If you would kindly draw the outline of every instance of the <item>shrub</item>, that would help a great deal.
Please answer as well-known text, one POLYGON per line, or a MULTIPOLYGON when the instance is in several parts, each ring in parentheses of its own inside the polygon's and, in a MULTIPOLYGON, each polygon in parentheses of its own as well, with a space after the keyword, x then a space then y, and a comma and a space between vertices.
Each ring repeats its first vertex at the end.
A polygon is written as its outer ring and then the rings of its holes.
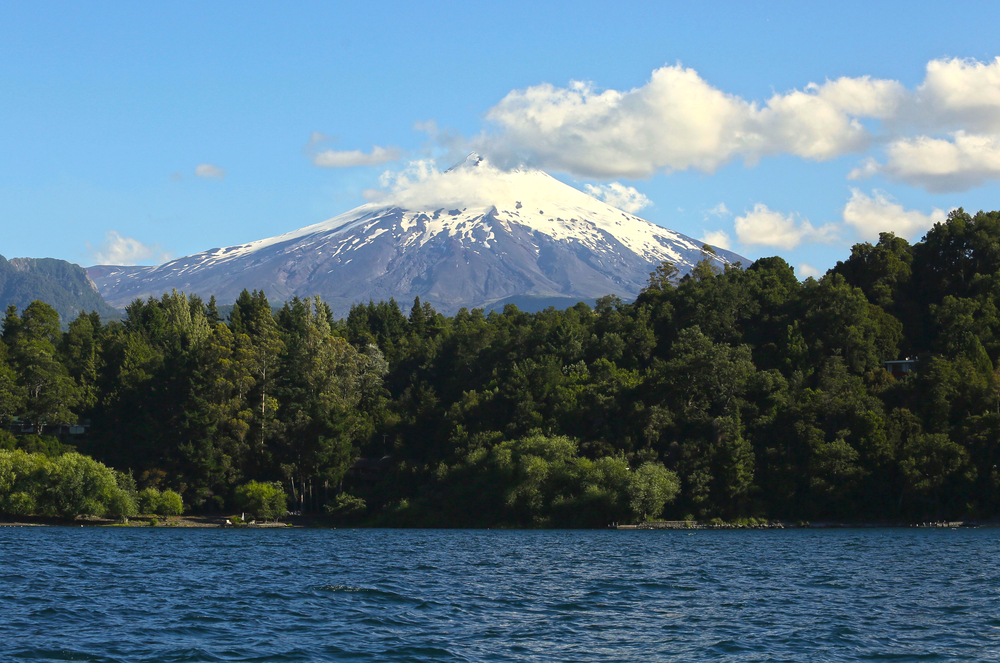
POLYGON ((166 516, 180 516, 183 512, 183 502, 181 496, 173 490, 165 490, 160 494, 160 498, 156 514, 166 516))
POLYGON ((66 453, 54 459, 40 453, 30 454, 18 449, 17 451, 0 451, 0 512, 12 515, 46 515, 72 519, 80 515, 109 516, 122 519, 135 515, 136 505, 128 481, 118 481, 128 475, 120 475, 104 465, 88 457, 75 453, 66 453))
POLYGON ((32 515, 40 512, 38 501, 48 482, 48 467, 52 464, 43 457, 28 454, 22 451, 0 451, 0 513, 16 516, 32 515))
POLYGON ((24 492, 16 492, 6 496, 0 496, 0 513, 15 516, 26 516, 33 515, 37 510, 37 505, 35 499, 30 495, 24 492))
POLYGON ((51 458, 56 458, 68 453, 76 452, 76 446, 61 443, 57 437, 50 435, 41 436, 37 435, 28 435, 22 437, 17 440, 17 448, 32 454, 39 453, 51 458))
POLYGON ((346 520, 355 520, 363 516, 367 509, 366 503, 362 498, 356 497, 346 493, 342 493, 336 497, 333 501, 325 505, 324 509, 327 514, 336 518, 346 520))
POLYGON ((161 492, 154 488, 147 488, 139 491, 137 499, 140 513, 148 515, 153 514, 166 516, 175 515, 173 516, 181 515, 183 511, 183 502, 181 496, 173 490, 166 490, 161 492))
POLYGON ((138 492, 137 497, 138 509, 140 513, 148 515, 157 513, 157 509, 160 499, 160 492, 154 488, 147 488, 138 492))
POLYGON ((236 503, 244 512, 252 515, 254 519, 267 520, 275 520, 286 514, 286 495, 279 482, 269 483, 252 481, 237 488, 235 495, 236 503))
POLYGON ((120 521, 124 521, 137 515, 138 511, 135 500, 129 492, 123 489, 116 487, 109 496, 106 502, 107 509, 105 515, 112 517, 120 521))
POLYGON ((116 509, 119 505, 117 492, 120 491, 113 470, 89 458, 76 453, 67 453, 51 461, 52 472, 50 485, 43 495, 43 503, 45 510, 51 514, 70 519, 83 515, 104 516, 112 499, 116 499, 116 509))

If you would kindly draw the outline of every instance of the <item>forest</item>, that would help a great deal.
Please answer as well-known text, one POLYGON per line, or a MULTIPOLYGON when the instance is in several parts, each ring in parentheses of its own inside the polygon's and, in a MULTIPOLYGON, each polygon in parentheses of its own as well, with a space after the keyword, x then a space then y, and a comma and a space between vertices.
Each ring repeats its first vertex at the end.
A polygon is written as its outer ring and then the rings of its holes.
POLYGON ((358 304, 340 321, 320 299, 292 299, 275 313, 263 291, 244 291, 223 320, 216 302, 175 292, 129 305, 122 321, 103 324, 98 314, 82 312, 63 329, 55 309, 40 301, 5 310, 0 350, 0 512, 62 514, 135 512, 121 501, 170 495, 172 509, 204 514, 238 508, 240 491, 269 489, 283 493, 289 508, 345 524, 435 527, 594 527, 653 519, 897 522, 936 518, 988 519, 998 515, 1000 496, 1000 212, 969 214, 958 208, 914 245, 887 232, 875 243, 860 243, 824 277, 799 280, 784 259, 771 257, 721 269, 707 258, 681 278, 670 262, 659 265, 634 303, 608 295, 595 304, 526 314, 510 304, 501 312, 463 309, 449 318, 418 299, 407 311, 394 301, 358 304), (101 468, 103 502, 65 508, 39 483, 86 461, 101 468), (884 362, 904 359, 913 370, 893 375, 884 362))

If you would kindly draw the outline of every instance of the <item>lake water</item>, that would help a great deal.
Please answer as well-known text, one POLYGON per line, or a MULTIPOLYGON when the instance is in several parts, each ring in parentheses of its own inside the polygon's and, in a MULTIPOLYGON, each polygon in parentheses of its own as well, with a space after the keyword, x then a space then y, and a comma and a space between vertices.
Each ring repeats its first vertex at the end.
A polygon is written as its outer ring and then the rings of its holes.
POLYGON ((226 530, 0 527, 0 659, 41 661, 311 661, 334 660, 411 661, 626 661, 1000 660, 1000 529, 927 530, 603 531, 226 530))

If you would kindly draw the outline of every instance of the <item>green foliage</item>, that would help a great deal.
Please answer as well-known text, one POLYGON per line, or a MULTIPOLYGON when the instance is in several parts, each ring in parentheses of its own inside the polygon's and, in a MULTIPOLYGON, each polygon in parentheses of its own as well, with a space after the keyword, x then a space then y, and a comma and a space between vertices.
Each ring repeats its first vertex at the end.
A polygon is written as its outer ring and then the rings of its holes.
POLYGON ((238 507, 256 519, 267 520, 276 520, 286 514, 286 494, 279 483, 268 483, 252 481, 237 487, 235 494, 235 500, 238 507))
POLYGON ((159 515, 168 516, 178 516, 182 514, 184 509, 183 503, 181 495, 171 490, 166 490, 161 493, 158 508, 155 512, 159 515))
POLYGON ((276 310, 261 291, 243 292, 232 307, 175 292, 129 305, 124 321, 105 324, 95 313, 76 315, 64 331, 53 308, 40 302, 7 307, 0 342, 0 449, 33 451, 9 461, 2 507, 11 513, 131 512, 97 470, 73 467, 71 443, 106 464, 135 473, 150 490, 134 494, 141 511, 220 510, 261 492, 239 487, 253 476, 301 510, 361 518, 386 525, 599 527, 669 512, 738 523, 766 517, 792 520, 996 516, 1000 504, 1000 212, 968 214, 959 208, 915 245, 884 232, 875 244, 861 243, 825 277, 800 281, 782 258, 761 258, 748 267, 720 266, 711 252, 686 276, 661 263, 633 304, 610 295, 588 305, 526 313, 510 302, 493 311, 463 310, 448 318, 418 297, 405 312, 394 300, 355 305, 341 322, 319 298, 293 299, 276 310), (186 505, 169 509, 157 505, 169 484, 183 493, 186 505), (915 371, 893 378, 884 361, 913 357, 915 371), (88 435, 55 438, 62 424, 91 421, 88 435), (62 476, 60 489, 40 489, 62 476))
POLYGON ((668 470, 660 463, 650 463, 646 462, 633 472, 630 478, 627 490, 629 499, 629 506, 633 514, 640 520, 654 519, 660 516, 665 505, 673 500, 679 491, 680 484, 676 475, 668 470))
POLYGON ((364 499, 345 493, 340 493, 332 502, 325 505, 324 510, 327 515, 344 522, 357 522, 360 518, 364 516, 367 510, 367 506, 364 499))
POLYGON ((183 514, 183 501, 179 494, 171 490, 160 491, 154 488, 145 488, 137 493, 136 501, 139 512, 144 515, 149 515, 153 514, 167 516, 175 516, 183 514))
POLYGON ((28 453, 38 453, 52 458, 76 451, 74 446, 60 442, 57 437, 50 435, 38 436, 40 435, 24 435, 16 438, 12 436, 13 444, 10 449, 18 448, 28 453))
POLYGON ((0 451, 0 512, 12 515, 44 515, 72 519, 81 516, 105 516, 124 519, 136 513, 135 503, 130 493, 119 485, 115 472, 102 464, 76 453, 68 453, 53 459, 41 454, 31 454, 19 450, 15 451, 0 451))
POLYGON ((59 316, 53 308, 42 302, 36 301, 28 305, 20 319, 11 321, 10 311, 4 327, 4 342, 9 348, 10 360, 24 395, 23 418, 33 423, 37 433, 41 434, 48 425, 75 422, 77 417, 71 410, 80 400, 80 389, 59 356, 56 347, 60 339, 59 316))

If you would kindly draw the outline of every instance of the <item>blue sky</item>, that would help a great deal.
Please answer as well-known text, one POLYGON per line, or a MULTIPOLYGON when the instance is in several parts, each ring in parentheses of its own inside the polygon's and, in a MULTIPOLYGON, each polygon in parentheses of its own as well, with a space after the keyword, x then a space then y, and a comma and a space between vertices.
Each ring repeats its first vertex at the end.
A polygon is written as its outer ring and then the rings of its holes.
POLYGON ((324 220, 365 202, 365 190, 379 189, 381 176, 432 158, 442 170, 466 150, 478 149, 499 164, 527 161, 578 187, 597 186, 644 218, 689 235, 722 243, 750 258, 781 254, 803 274, 823 272, 848 254, 850 245, 890 228, 914 241, 951 208, 1000 209, 1000 48, 996 36, 1000 7, 995 3, 687 3, 530 2, 318 3, 44 3, 7 1, 0 6, 0 252, 5 256, 56 257, 87 265, 104 260, 142 264, 271 236, 324 220))

